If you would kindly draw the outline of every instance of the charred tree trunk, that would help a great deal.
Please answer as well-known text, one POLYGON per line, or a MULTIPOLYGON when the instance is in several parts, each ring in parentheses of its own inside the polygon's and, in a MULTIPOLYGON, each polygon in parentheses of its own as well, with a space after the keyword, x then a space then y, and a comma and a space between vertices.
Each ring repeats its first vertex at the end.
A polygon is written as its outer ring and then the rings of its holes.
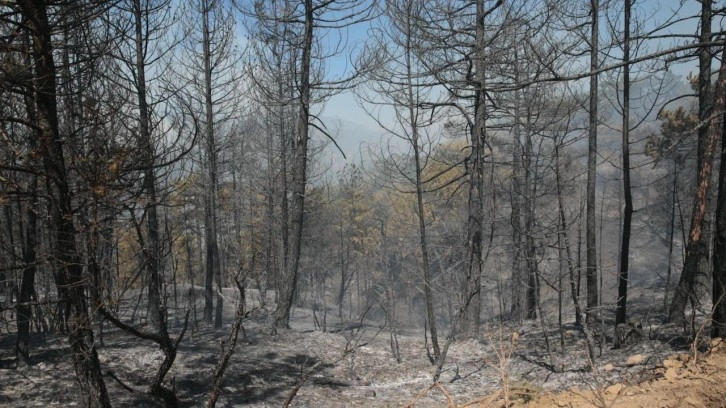
POLYGON ((18 364, 30 364, 30 324, 32 316, 32 307, 31 303, 33 295, 35 291, 35 278, 37 270, 36 263, 36 248, 38 244, 37 227, 37 217, 36 213, 39 203, 37 195, 38 193, 37 176, 32 176, 30 192, 32 199, 30 205, 26 207, 26 212, 25 216, 26 220, 24 238, 22 245, 22 253, 24 265, 21 284, 18 301, 17 314, 17 326, 16 356, 18 364))
POLYGON ((421 262, 424 284, 423 288, 426 308, 427 321, 432 343, 434 362, 438 362, 442 356, 439 345, 432 287, 433 283, 430 266, 428 240, 427 236, 425 208, 423 193, 424 188, 422 158, 422 148, 419 119, 420 114, 416 105, 418 97, 414 90, 414 75, 412 71, 412 61, 411 57, 413 52, 412 35, 411 19, 407 19, 406 48, 405 60, 406 70, 406 93, 408 105, 408 111, 409 141, 413 150, 415 171, 416 215, 418 220, 419 240, 419 245, 421 252, 421 262))
MULTIPOLYGON (((413 136, 412 143, 414 152, 414 156, 416 177, 416 185, 417 215, 419 226, 419 242, 422 259, 421 258, 424 283, 424 293, 428 324, 435 361, 439 361, 441 354, 438 340, 437 327, 435 315, 432 286, 433 282, 431 274, 429 256, 428 243, 426 231, 425 209, 423 197, 422 174, 422 170, 420 154, 420 147, 418 141, 418 136, 413 136)), ((414 124, 412 130, 414 134, 418 133, 417 128, 418 124, 414 124)))
MULTIPOLYGON (((713 309, 712 324, 712 337, 726 337, 726 151, 722 149, 720 157, 721 163, 719 171, 719 188, 716 215, 716 230, 714 254, 714 266, 712 288, 713 309)), ((722 126, 722 131, 721 139, 722 147, 726 142, 726 127, 722 126)), ((726 121, 726 114, 722 114, 722 118, 726 121)))
POLYGON ((342 224, 339 238, 341 242, 340 255, 340 262, 341 274, 336 303, 338 307, 338 316, 342 322, 343 314, 343 305, 346 291, 351 279, 348 269, 348 259, 349 255, 342 231, 342 224))
POLYGON ((265 235, 264 271, 265 277, 259 280, 265 280, 264 290, 259 286, 260 291, 261 301, 266 302, 267 289, 269 288, 271 283, 274 284, 274 288, 277 289, 277 281, 274 266, 275 255, 277 251, 275 249, 276 242, 275 237, 276 226, 275 207, 274 198, 276 193, 275 182, 275 174, 273 170, 274 156, 273 141, 272 137, 266 137, 266 152, 268 165, 267 184, 265 191, 265 235))
POLYGON ((155 166, 155 150, 151 137, 150 121, 151 117, 149 105, 147 99, 146 76, 146 64, 145 60, 146 50, 144 27, 143 21, 145 10, 141 0, 133 0, 136 81, 136 94, 139 112, 139 139, 144 172, 142 184, 146 199, 146 238, 142 245, 144 256, 147 276, 148 300, 148 317, 152 325, 158 330, 162 320, 161 316, 162 310, 160 264, 160 258, 161 254, 160 245, 155 166))
MULTIPOLYGON (((698 301, 698 282, 708 258, 708 241, 703 238, 704 232, 704 225, 708 203, 710 182, 713 166, 713 159, 718 138, 718 130, 712 130, 713 126, 718 126, 718 122, 711 117, 715 104, 721 101, 722 95, 715 91, 716 100, 712 102, 710 97, 711 51, 708 47, 703 47, 699 52, 699 120, 700 126, 698 130, 698 172, 689 233, 685 259, 679 283, 674 292, 673 299, 669 311, 669 320, 676 322, 680 322, 684 319, 686 307, 689 302, 695 305, 698 301)), ((700 42, 710 42, 711 36, 712 0, 702 0, 700 42)), ((718 79, 721 81, 721 72, 718 79)))
MULTIPOLYGON (((290 245, 289 218, 289 210, 288 155, 290 148, 290 134, 286 131, 285 120, 287 110, 281 105, 279 111, 278 119, 280 151, 280 218, 279 222, 280 230, 280 261, 276 278, 277 298, 278 303, 283 292, 285 277, 289 268, 290 245)), ((285 96, 281 80, 278 86, 278 99, 283 100, 285 96)), ((278 72, 281 72, 281 62, 278 66, 278 72)))
POLYGON ((669 304, 669 295, 672 272, 675 226, 676 218, 677 196, 678 172, 678 167, 676 163, 674 163, 673 182, 671 188, 672 188, 671 195, 671 208, 669 230, 668 266, 665 286, 665 290, 663 302, 663 313, 667 313, 669 304))
POLYGON ((531 120, 532 115, 531 110, 527 107, 527 127, 525 130, 525 147, 524 156, 522 161, 525 180, 524 181, 524 195, 523 199, 524 219, 524 248, 526 271, 526 282, 523 282, 525 289, 525 317, 528 319, 536 319, 539 301, 538 268, 538 262, 536 258, 536 243, 534 238, 536 217, 535 219, 536 197, 536 170, 533 163, 533 148, 531 120))
MULTIPOLYGON (((596 234, 596 188, 597 166, 598 102, 598 74, 591 74, 590 81, 589 122, 588 142, 586 220, 586 276, 587 298, 587 319, 592 323, 596 322, 599 315, 598 306, 598 280, 596 234)), ((599 0, 591 0, 591 23, 590 52, 591 56, 590 67, 592 73, 598 69, 599 37, 599 26, 598 22, 599 6, 599 0)))
POLYGON ((214 328, 222 328, 223 297, 222 292, 222 279, 218 241, 217 214, 217 156, 214 123, 214 107, 212 95, 212 63, 209 14, 211 6, 208 1, 203 0, 201 4, 202 32, 202 42, 204 66, 204 77, 206 141, 206 155, 207 179, 205 195, 205 236, 206 246, 205 315, 207 322, 212 322, 212 279, 217 285, 217 299, 214 311, 214 328))
POLYGON ((54 231, 53 254, 57 262, 57 279, 59 284, 66 288, 67 298, 70 313, 68 317, 69 333, 68 337, 73 364, 84 400, 85 405, 91 407, 109 407, 110 402, 101 371, 100 364, 94 343, 94 334, 91 323, 85 291, 89 282, 84 278, 81 257, 76 241, 77 237, 69 178, 64 155, 65 147, 59 131, 56 88, 56 77, 57 71, 54 60, 52 29, 48 15, 48 7, 43 0, 22 0, 17 3, 26 19, 27 26, 31 33, 33 61, 35 65, 34 80, 34 94, 38 128, 38 150, 42 160, 48 188, 48 198, 50 202, 52 230, 54 231))
POLYGON ((562 188, 559 153, 559 146, 556 141, 555 146, 555 170, 557 197, 558 202, 559 222, 560 226, 559 237, 560 243, 566 255, 567 266, 569 277, 571 295, 575 311, 575 320, 577 325, 581 325, 581 320, 582 312, 579 294, 579 285, 576 281, 575 265, 571 251, 568 232, 569 226, 566 216, 562 188))
POLYGON ((629 46, 630 14, 631 8, 630 0, 625 0, 624 11, 624 38, 623 59, 624 63, 623 72, 623 109, 622 132, 622 153, 624 205, 620 259, 620 264, 616 320, 616 325, 626 322, 626 316, 629 263, 629 249, 633 209, 630 174, 629 132, 630 86, 630 70, 629 65, 630 51, 629 46))
MULTIPOLYGON (((712 288, 713 312, 713 322, 712 337, 726 337, 726 151, 722 148, 720 156, 721 163, 719 171, 719 185, 716 215, 716 230, 714 254, 714 266, 712 288)), ((714 133, 713 138, 720 129, 722 146, 726 146, 726 100, 726 65, 726 46, 722 54, 722 60, 718 83, 715 93, 716 102, 714 108, 721 118, 720 128, 715 116, 711 120, 709 131, 714 133)))
MULTIPOLYGON (((36 263, 36 248, 39 243, 37 232, 37 212, 39 208, 38 187, 38 181, 37 176, 33 175, 30 184, 29 192, 31 197, 31 203, 26 208, 25 220, 26 219, 24 238, 22 244, 22 254, 24 265, 18 302, 17 317, 16 359, 18 364, 30 364, 30 323, 32 316, 32 308, 30 304, 34 292, 35 278, 37 270, 36 263)), ((33 99, 31 95, 25 95, 25 101, 26 113, 31 123, 37 122, 37 116, 33 99)), ((32 60, 30 54, 30 38, 27 34, 23 36, 24 44, 24 64, 28 67, 32 67, 32 60)), ((36 135, 32 132, 29 136, 29 146, 32 151, 37 148, 36 135)))
POLYGON ((464 314, 462 321, 462 332, 472 337, 479 334, 481 301, 481 278, 483 263, 482 252, 483 232, 484 178, 484 163, 487 132, 486 125, 486 97, 485 76, 486 72, 485 49, 485 19, 486 13, 484 1, 476 1, 476 38, 474 46, 475 86, 474 99, 474 122, 471 131, 471 155, 469 159, 469 182, 468 213, 466 229, 467 248, 466 269, 466 286, 463 294, 464 314))
MULTIPOLYGON (((513 149, 513 163, 512 202, 511 219, 513 235, 512 274, 512 294, 511 315, 514 320, 522 322, 526 314, 525 291, 526 286, 523 264, 523 240, 522 233, 524 229, 522 219, 522 208, 524 204, 524 192, 525 184, 523 172, 523 159, 521 137, 521 102, 522 98, 520 90, 515 90, 515 104, 514 109, 515 115, 513 149)), ((519 82, 519 69, 515 63, 515 81, 519 82)), ((517 58, 517 48, 515 48, 515 61, 517 58)))
POLYGON ((305 196, 307 177, 306 173, 307 167, 309 134, 310 76, 314 21, 314 12, 312 0, 304 0, 305 25, 302 43, 301 69, 299 79, 299 109, 297 121, 297 132, 295 144, 295 157, 293 166, 292 207, 292 230, 290 246, 289 263, 280 282, 282 289, 274 315, 272 331, 276 332, 276 328, 289 328, 290 312, 297 288, 299 263, 302 245, 302 236, 304 224, 305 196))

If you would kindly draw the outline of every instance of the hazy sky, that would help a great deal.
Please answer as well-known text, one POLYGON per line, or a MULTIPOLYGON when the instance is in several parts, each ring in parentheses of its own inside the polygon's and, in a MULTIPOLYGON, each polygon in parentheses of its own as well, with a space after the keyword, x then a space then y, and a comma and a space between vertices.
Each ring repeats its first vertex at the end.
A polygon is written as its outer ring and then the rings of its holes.
MULTIPOLYGON (((325 161, 333 164, 333 170, 341 169, 346 163, 356 163, 367 158, 367 146, 389 138, 374 120, 370 118, 358 104, 352 92, 346 91, 330 99, 323 109, 322 116, 330 130, 335 132, 336 141, 347 156, 346 161, 332 144, 324 151, 325 161)), ((695 34, 698 29, 698 18, 687 18, 699 15, 700 3, 695 0, 687 0, 683 2, 676 0, 648 0, 635 3, 639 8, 632 20, 640 19, 643 23, 643 30, 648 31, 668 20, 677 12, 676 18, 671 20, 686 19, 679 22, 675 22, 660 34, 695 34)), ((368 24, 350 28, 347 33, 350 43, 358 47, 367 39, 368 24)), ((669 70, 676 75, 684 76, 697 71, 696 61, 669 64, 669 70)), ((675 46, 673 39, 650 44, 639 53, 643 54, 653 52, 658 47, 664 48, 675 46)), ((333 60, 328 72, 334 72, 347 66, 342 60, 333 60)), ((714 21, 713 26, 714 31, 719 29, 721 21, 714 21)), ((681 39, 680 44, 692 40, 681 39)), ((611 57, 617 54, 611 53, 611 57)), ((601 26, 606 24, 602 21, 601 26)))

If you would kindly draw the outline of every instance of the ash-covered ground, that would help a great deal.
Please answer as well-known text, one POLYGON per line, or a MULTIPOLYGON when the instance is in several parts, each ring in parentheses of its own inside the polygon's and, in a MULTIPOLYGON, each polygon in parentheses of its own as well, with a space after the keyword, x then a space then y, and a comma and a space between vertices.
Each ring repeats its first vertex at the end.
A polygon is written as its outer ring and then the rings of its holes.
MULTIPOLYGON (((612 322, 606 318, 595 343, 596 361, 590 365, 584 334, 573 322, 565 323, 562 329, 547 320, 544 330, 539 319, 515 326, 510 323, 486 322, 478 337, 456 340, 450 347, 439 385, 431 387, 435 369, 427 355, 423 327, 400 324, 397 328, 400 362, 393 355, 390 329, 363 318, 338 320, 336 311, 331 309, 327 315, 326 331, 316 330, 315 319, 321 316, 304 307, 294 309, 290 330, 282 330, 272 336, 269 327, 269 307, 256 310, 247 320, 226 374, 218 406, 279 407, 292 398, 291 406, 316 407, 456 406, 471 403, 494 404, 536 404, 540 395, 561 391, 607 389, 614 384, 634 385, 664 377, 664 362, 677 353, 692 355, 682 328, 662 323, 663 317, 654 312, 653 299, 643 299, 639 304, 635 295, 631 313, 638 315, 643 329, 643 339, 636 344, 616 350, 612 349, 612 322)), ((15 369, 13 355, 14 333, 0 336, 0 405, 7 407, 53 406, 82 406, 65 338, 59 335, 33 338, 33 366, 15 369)), ((162 360, 162 354, 155 345, 104 325, 103 344, 97 334, 98 350, 113 406, 143 407, 159 405, 146 392, 150 379, 162 360)), ((225 309, 227 326, 216 331, 202 323, 190 326, 168 378, 173 381, 182 406, 196 407, 204 405, 210 393, 212 375, 220 354, 220 341, 227 339, 236 306, 234 292, 229 290, 225 309)), ((248 308, 260 307, 253 296, 248 296, 248 308)), ((172 316, 173 337, 181 330, 172 316)), ((442 348, 447 331, 444 327, 441 337, 442 348)), ((705 338, 707 330, 696 333, 705 338)))

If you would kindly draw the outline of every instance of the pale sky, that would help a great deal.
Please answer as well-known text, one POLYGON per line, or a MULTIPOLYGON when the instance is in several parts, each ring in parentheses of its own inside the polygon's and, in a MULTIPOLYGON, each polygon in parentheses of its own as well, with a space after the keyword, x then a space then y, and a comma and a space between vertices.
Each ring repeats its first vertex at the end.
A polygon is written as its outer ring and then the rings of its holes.
MULTIPOLYGON (((347 163, 359 163, 362 157, 367 158, 367 145, 376 144, 388 137, 375 121, 369 117, 362 108, 358 105, 352 92, 347 91, 331 98, 325 106, 321 115, 330 129, 337 130, 336 140, 347 157, 346 161, 332 144, 326 148, 324 154, 326 161, 332 162, 334 171, 341 168, 347 163)), ((695 0, 687 0, 682 2, 678 0, 648 1, 634 2, 640 8, 635 14, 644 21, 644 30, 649 30, 668 19, 677 9, 679 18, 698 15, 701 4, 695 0)), ((672 25, 660 34, 695 34, 698 29, 698 20, 693 18, 672 25)), ((676 75, 687 76, 689 72, 697 72, 697 61, 689 61, 685 63, 670 64, 668 69, 676 75)), ((366 26, 349 29, 348 36, 352 44, 359 44, 367 39, 366 26)), ((650 44, 647 50, 641 52, 645 54, 654 51, 656 46, 666 48, 674 45, 674 40, 663 40, 655 44, 650 44)), ((720 30, 722 21, 713 21, 713 31, 720 30)), ((329 69, 332 73, 336 68, 335 60, 329 69)), ((680 39, 681 44, 692 39, 680 39)), ((342 62, 338 61, 340 68, 344 66, 342 62)))

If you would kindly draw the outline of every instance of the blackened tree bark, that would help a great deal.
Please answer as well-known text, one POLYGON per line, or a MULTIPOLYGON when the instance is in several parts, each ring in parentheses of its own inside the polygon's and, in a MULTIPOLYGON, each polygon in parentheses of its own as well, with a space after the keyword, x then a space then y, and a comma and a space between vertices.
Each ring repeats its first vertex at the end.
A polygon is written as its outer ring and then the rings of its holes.
MULTIPOLYGON (((441 353, 439 345, 432 287, 433 283, 429 258, 429 249, 426 231, 426 221, 423 194, 422 169, 422 156, 419 136, 418 135, 418 124, 412 123, 412 131, 416 135, 411 138, 412 147, 414 152, 415 171, 416 197, 417 203, 416 210, 419 227, 419 243, 421 251, 421 260, 424 282, 424 294, 429 332, 430 331, 434 360, 437 363, 441 357, 441 353)), ((411 112, 416 110, 409 104, 411 112)), ((415 113, 413 117, 417 117, 419 113, 415 113)), ((409 91, 412 85, 409 82, 409 91)))
POLYGON ((571 251, 569 236, 569 225, 566 216, 563 193, 563 183, 561 178, 560 153, 559 155, 560 147, 559 142, 555 141, 555 172, 559 219, 560 228, 559 230, 560 242, 566 254, 567 266, 569 277, 571 295, 575 311, 575 321, 578 326, 582 323, 582 311, 579 290, 579 283, 576 278, 575 268, 576 268, 571 251))
MULTIPOLYGON (((285 130, 285 121, 284 121, 286 109, 281 105, 278 110, 279 115, 277 117, 279 134, 280 184, 279 198, 280 202, 280 215, 279 219, 280 235, 280 261, 278 273, 276 275, 276 283, 278 298, 283 293, 284 281, 284 275, 289 270, 290 248, 290 225, 289 174, 289 163, 290 143, 289 136, 285 130)), ((284 98, 284 92, 282 88, 282 81, 278 88, 278 96, 280 99, 284 98)))
POLYGON ((205 305, 205 320, 212 322, 212 280, 216 280, 217 290, 217 300, 214 312, 214 322, 215 328, 222 328, 223 297, 222 292, 222 279, 218 241, 217 214, 217 149, 215 139, 215 125, 212 78, 213 74, 210 25, 210 10, 216 6, 216 1, 201 0, 200 5, 202 24, 202 40, 204 71, 204 92, 206 147, 206 159, 207 181, 205 185, 205 234, 206 256, 205 305))
MULTIPOLYGON (((716 233, 714 245, 714 266, 712 288, 713 309, 712 324, 713 329, 711 334, 713 338, 726 336, 726 166, 722 164, 719 170, 719 188, 716 215, 716 233)), ((726 126, 722 129, 721 142, 723 146, 726 141, 726 126)), ((726 150, 722 149, 720 157, 721 163, 726 163, 726 150)), ((726 120, 726 116, 722 119, 726 120)))
MULTIPOLYGON (((716 233, 714 245, 714 264, 712 288, 713 312, 712 320, 713 322, 712 337, 726 337, 726 331, 726 164, 726 151, 722 148, 720 156, 721 163, 719 171, 719 178, 716 217, 716 233)), ((716 137, 715 133, 721 131, 721 146, 726 142, 726 94, 726 46, 722 52, 721 66, 717 86, 714 92, 715 101, 714 108, 721 118, 720 127, 716 117, 711 119, 709 131, 714 133, 711 137, 716 137)))
MULTIPOLYGON (((25 214, 26 223, 24 237, 22 245, 22 255, 24 265, 17 309, 17 322, 18 328, 16 346, 16 357, 19 364, 30 364, 30 322, 32 315, 32 307, 31 303, 35 290, 35 278, 37 270, 36 262, 37 258, 36 252, 36 248, 39 243, 37 229, 37 216, 36 212, 39 205, 37 176, 33 175, 30 184, 29 194, 32 196, 30 205, 26 207, 25 214)), ((33 146, 34 142, 29 145, 33 146)))
MULTIPOLYGON (((414 80, 412 66, 412 56, 413 52, 411 19, 407 17, 405 58, 406 76, 406 83, 405 88, 408 113, 409 141, 413 150, 415 170, 416 211, 419 227, 419 243, 421 251, 421 260, 424 282, 424 293, 428 325, 431 338, 434 359, 435 363, 441 359, 441 353, 438 338, 432 287, 433 283, 429 257, 429 248, 427 236, 425 209, 423 195, 424 191, 423 170, 422 160, 424 161, 422 150, 421 130, 419 121, 421 114, 416 103, 420 100, 418 91, 414 91, 414 80)), ((467 280, 473 285, 479 280, 474 276, 470 276, 467 280)), ((478 326, 478 312, 476 317, 471 318, 477 322, 469 322, 478 326)), ((477 239, 481 248, 481 234, 473 239, 477 239)), ((411 6, 409 2, 409 12, 411 6)))
POLYGON ((525 107, 527 121, 525 131, 525 143, 524 156, 522 162, 524 174, 524 197, 523 195, 524 224, 523 239, 526 270, 526 275, 522 275, 522 283, 525 287, 524 291, 525 295, 525 315, 527 319, 535 319, 537 316, 537 308, 539 303, 538 264, 536 250, 536 243, 534 238, 536 218, 535 210, 536 206, 536 200, 537 178, 535 164, 533 160, 534 153, 532 135, 533 130, 531 121, 532 117, 531 107, 525 107))
MULTIPOLYGON (((37 212, 40 204, 38 196, 38 179, 36 175, 32 175, 29 185, 29 193, 32 201, 25 211, 25 230, 22 245, 22 254, 24 265, 17 309, 17 321, 16 358, 18 364, 30 364, 30 322, 32 315, 32 308, 30 304, 34 292, 35 278, 37 270, 36 263, 36 248, 39 243, 37 227, 37 212)), ((31 123, 37 123, 37 118, 34 101, 31 94, 27 93, 24 98, 27 117, 31 123)), ((30 51, 30 37, 26 31, 23 36, 23 62, 26 67, 32 67, 32 62, 30 51)), ((28 139, 28 145, 31 150, 37 148, 37 137, 35 132, 30 132, 28 139)))
POLYGON ((511 315, 512 319, 521 322, 524 318, 524 313, 526 309, 524 302, 524 273, 522 256, 523 252, 522 234, 523 228, 522 217, 523 195, 524 181, 522 163, 522 154, 520 114, 521 91, 515 91, 515 121, 513 131, 512 153, 513 177, 512 183, 511 214, 512 236, 513 245, 512 256, 512 284, 511 315))
POLYGON ((598 22, 599 6, 599 0, 590 0, 591 24, 590 49, 590 69, 592 73, 590 77, 590 87, 588 144, 586 210, 586 276, 587 298, 587 319, 591 322, 596 322, 598 314, 598 280, 596 234, 596 192, 597 158, 598 110, 598 76, 595 72, 598 68, 599 38, 599 26, 598 22))
POLYGON ((274 315, 273 324, 273 333, 279 327, 288 328, 291 309, 297 285, 304 217, 307 163, 308 155, 310 104, 310 78, 311 60, 314 29, 314 10, 312 0, 304 0, 304 27, 302 43, 299 80, 299 109, 296 127, 297 131, 294 156, 292 188, 292 233, 290 237, 290 246, 289 266, 284 272, 281 284, 282 289, 274 315))
POLYGON ((146 25, 144 21, 148 10, 143 0, 133 0, 131 9, 133 16, 134 29, 136 94, 139 113, 138 117, 140 152, 144 174, 142 184, 146 199, 146 227, 147 237, 142 244, 148 282, 148 309, 149 319, 154 327, 160 330, 162 309, 160 265, 161 253, 159 230, 157 193, 156 186, 155 148, 152 141, 150 125, 151 115, 147 96, 146 63, 146 51, 148 38, 145 31, 146 25))
MULTIPOLYGON (((177 69, 179 76, 188 80, 191 88, 190 96, 202 124, 203 143, 201 155, 203 159, 203 204, 204 210, 205 292, 204 320, 210 324, 214 321, 215 328, 221 328, 224 297, 222 292, 224 264, 241 266, 242 260, 246 255, 239 255, 235 261, 223 255, 231 252, 220 249, 220 200, 226 200, 219 193, 219 181, 224 170, 220 165, 220 156, 224 150, 231 151, 232 161, 236 164, 230 167, 233 191, 238 192, 237 173, 240 164, 234 159, 237 154, 246 150, 245 143, 238 139, 235 146, 231 144, 232 138, 227 135, 233 131, 231 120, 240 116, 246 105, 241 102, 238 88, 241 76, 237 68, 239 58, 234 47, 235 29, 231 4, 220 0, 195 0, 190 2, 189 12, 181 19, 188 31, 180 42, 185 52, 177 60, 175 66, 184 68, 177 69), (214 297, 216 284, 216 303, 214 297)), ((238 246, 232 253, 239 253, 240 241, 241 222, 238 197, 232 211, 237 238, 228 244, 238 246)))
POLYGON ((668 248, 668 267, 666 275, 665 290, 663 302, 663 313, 667 313, 669 309, 669 298, 671 279, 673 267, 673 259, 675 235, 676 213, 678 198, 677 190, 678 192, 678 165, 674 162, 673 179, 671 187, 671 210, 669 219, 668 248))
POLYGON ((633 201, 631 189, 629 141, 630 121, 630 69, 629 65, 630 53, 630 24, 631 0, 624 0, 624 10, 623 75, 623 95, 622 136, 622 165, 624 200, 623 221, 620 256, 620 269, 618 277, 618 293, 616 319, 616 324, 626 323, 626 315, 629 265, 629 253, 631 229, 633 210, 633 201))
POLYGON ((58 110, 56 90, 56 70, 51 26, 48 13, 50 7, 44 0, 22 0, 17 3, 26 21, 26 25, 31 34, 32 52, 35 69, 33 74, 35 106, 38 128, 38 150, 42 158, 50 207, 52 228, 54 232, 53 252, 56 262, 58 283, 66 288, 65 293, 67 297, 69 332, 68 336, 73 364, 84 400, 85 405, 91 407, 109 407, 110 402, 101 371, 100 364, 94 342, 94 334, 91 324, 85 292, 88 282, 83 276, 83 269, 77 239, 69 177, 64 155, 65 147, 59 131, 58 110))
MULTIPOLYGON (((471 154, 468 164, 469 180, 468 212, 466 225, 467 237, 467 255, 465 269, 466 286, 463 294, 464 302, 464 315, 462 321, 462 332, 472 336, 478 335, 480 323, 481 295, 481 279, 483 263, 482 252, 482 245, 484 232, 483 223, 484 188, 485 184, 484 173, 484 164, 487 132, 486 121, 487 117, 486 106, 486 57, 485 18, 489 11, 485 9, 484 1, 476 1, 475 43, 473 45, 473 63, 475 67, 474 92, 474 119, 470 134, 471 154)), ((498 2, 495 8, 502 3, 498 2)))
MULTIPOLYGON (((713 109, 710 91, 711 83, 711 64, 712 60, 711 49, 704 45, 699 51, 699 67, 698 88, 699 110, 698 147, 698 172, 696 182, 696 190, 693 205, 685 260, 679 282, 674 292, 673 299, 669 311, 669 319, 674 322, 680 322, 684 319, 686 307, 689 302, 693 304, 697 303, 698 281, 708 257, 708 242, 703 237, 708 200, 714 153, 718 136, 710 131, 710 124, 714 121, 711 117, 713 109)), ((711 40, 712 0, 703 0, 701 12, 701 28, 699 41, 707 44, 711 40)))

